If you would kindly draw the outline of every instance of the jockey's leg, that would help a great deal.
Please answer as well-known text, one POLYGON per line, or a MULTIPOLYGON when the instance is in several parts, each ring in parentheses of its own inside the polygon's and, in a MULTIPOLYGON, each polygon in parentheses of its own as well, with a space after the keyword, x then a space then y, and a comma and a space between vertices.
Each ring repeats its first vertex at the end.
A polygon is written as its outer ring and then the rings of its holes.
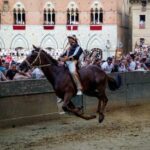
POLYGON ((77 61, 70 61, 66 64, 68 64, 68 67, 71 74, 76 85, 77 89, 78 90, 77 95, 82 95, 82 89, 83 89, 80 81, 79 76, 77 72, 76 67, 77 61))

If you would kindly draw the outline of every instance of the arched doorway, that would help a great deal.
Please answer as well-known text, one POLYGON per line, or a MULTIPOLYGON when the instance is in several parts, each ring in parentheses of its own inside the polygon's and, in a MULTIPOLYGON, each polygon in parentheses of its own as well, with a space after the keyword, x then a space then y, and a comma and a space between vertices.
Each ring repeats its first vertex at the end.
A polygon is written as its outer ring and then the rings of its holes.
POLYGON ((29 49, 29 45, 28 42, 24 36, 20 34, 19 34, 15 36, 12 41, 10 51, 11 56, 12 54, 13 59, 19 62, 20 62, 26 57, 26 53, 27 53, 29 49))
POLYGON ((93 35, 95 36, 92 36, 89 40, 87 44, 87 50, 91 51, 94 50, 99 51, 99 52, 101 55, 102 59, 103 59, 107 58, 109 54, 107 53, 110 53, 106 51, 106 40, 101 37, 97 35, 93 35))
POLYGON ((41 42, 40 46, 45 49, 51 47, 49 48, 56 49, 58 48, 58 44, 56 40, 52 35, 48 34, 44 36, 41 42))
POLYGON ((0 57, 4 56, 5 54, 6 49, 5 51, 5 45, 3 39, 0 38, 0 57))

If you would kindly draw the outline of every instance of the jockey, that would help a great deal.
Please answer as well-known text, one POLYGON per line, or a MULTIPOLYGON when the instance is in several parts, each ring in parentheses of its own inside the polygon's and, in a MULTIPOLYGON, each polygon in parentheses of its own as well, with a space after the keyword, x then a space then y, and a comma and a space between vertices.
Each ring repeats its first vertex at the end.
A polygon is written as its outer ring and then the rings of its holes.
POLYGON ((81 47, 78 44, 78 43, 77 39, 75 35, 70 36, 66 37, 68 38, 69 48, 67 48, 67 50, 61 55, 60 60, 64 62, 66 62, 67 65, 71 74, 76 85, 78 92, 77 90, 77 95, 82 95, 82 87, 79 77, 77 70, 77 65, 79 58, 81 55, 83 51, 81 47))

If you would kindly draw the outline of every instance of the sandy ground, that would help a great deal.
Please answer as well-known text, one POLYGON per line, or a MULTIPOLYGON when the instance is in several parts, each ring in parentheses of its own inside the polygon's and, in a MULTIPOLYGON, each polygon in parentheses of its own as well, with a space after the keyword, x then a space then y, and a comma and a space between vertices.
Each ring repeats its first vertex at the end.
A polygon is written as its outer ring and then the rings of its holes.
POLYGON ((48 122, 44 122, 33 125, 26 126, 7 129, 0 129, 0 150, 150 150, 150 103, 148 105, 129 107, 112 110, 108 110, 106 113, 106 117, 103 123, 99 124, 97 119, 89 120, 91 121, 86 121, 76 117, 72 116, 65 118, 62 114, 62 118, 54 121, 48 122))

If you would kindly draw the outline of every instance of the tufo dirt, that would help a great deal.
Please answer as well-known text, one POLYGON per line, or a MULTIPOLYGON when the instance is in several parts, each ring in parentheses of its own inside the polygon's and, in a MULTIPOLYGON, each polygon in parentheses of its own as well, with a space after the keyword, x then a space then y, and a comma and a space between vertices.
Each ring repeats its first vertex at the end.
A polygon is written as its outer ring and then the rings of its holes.
POLYGON ((103 123, 99 124, 97 119, 95 119, 88 121, 83 120, 74 116, 65 117, 66 115, 61 115, 60 119, 49 122, 44 122, 33 125, 26 126, 7 129, 0 129, 0 150, 150 150, 150 103, 145 105, 135 106, 123 108, 107 110, 105 119, 103 123))

